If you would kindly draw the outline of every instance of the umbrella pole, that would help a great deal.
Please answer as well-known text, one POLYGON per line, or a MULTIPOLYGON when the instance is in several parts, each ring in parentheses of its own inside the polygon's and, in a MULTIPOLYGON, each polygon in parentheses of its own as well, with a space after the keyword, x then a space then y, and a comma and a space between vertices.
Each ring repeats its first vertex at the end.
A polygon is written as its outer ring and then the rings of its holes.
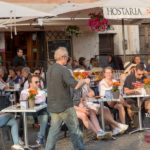
POLYGON ((125 64, 126 58, 126 51, 125 53, 126 49, 125 43, 126 45, 125 40, 126 42, 125 37, 125 32, 124 19, 122 19, 122 34, 123 38, 122 42, 123 48, 123 60, 125 64))

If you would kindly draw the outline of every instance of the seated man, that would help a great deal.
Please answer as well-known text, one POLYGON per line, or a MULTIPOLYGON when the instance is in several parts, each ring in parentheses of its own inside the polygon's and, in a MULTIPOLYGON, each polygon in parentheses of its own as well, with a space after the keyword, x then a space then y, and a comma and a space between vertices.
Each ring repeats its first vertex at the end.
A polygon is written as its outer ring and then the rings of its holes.
POLYGON ((0 116, 0 127, 6 126, 10 126, 11 128, 11 132, 14 145, 10 148, 13 150, 24 150, 24 149, 19 143, 18 129, 18 125, 17 122, 12 114, 6 113, 2 113, 1 111, 0 116))
MULTIPOLYGON (((138 94, 140 94, 141 90, 142 92, 141 88, 143 88, 142 82, 143 83, 145 69, 143 65, 139 64, 138 64, 135 69, 135 72, 130 74, 129 77, 128 75, 124 83, 123 89, 124 93, 128 95, 133 94, 133 95, 138 94), (136 84, 137 83, 139 84, 136 84)), ((131 99, 126 99, 127 103, 131 105, 132 106, 128 109, 128 113, 131 120, 131 123, 133 123, 134 110, 135 111, 139 110, 138 109, 136 106, 137 101, 136 100, 135 98, 129 98, 131 99)), ((150 108, 148 108, 149 105, 148 104, 149 102, 147 100, 146 104, 148 105, 144 107, 149 110, 150 110, 150 108)))
MULTIPOLYGON (((28 99, 29 94, 29 90, 37 90, 37 94, 38 93, 35 97, 35 103, 36 105, 40 105, 42 103, 46 101, 46 95, 45 91, 39 89, 39 85, 40 81, 38 76, 34 75, 32 75, 32 76, 28 78, 29 86, 29 88, 27 89, 25 89, 21 91, 20 100, 24 100, 28 99)), ((36 114, 38 117, 40 125, 40 130, 38 134, 37 141, 36 139, 37 144, 44 144, 44 141, 46 129, 48 121, 48 113, 46 108, 45 108, 41 110, 36 113, 36 114)))

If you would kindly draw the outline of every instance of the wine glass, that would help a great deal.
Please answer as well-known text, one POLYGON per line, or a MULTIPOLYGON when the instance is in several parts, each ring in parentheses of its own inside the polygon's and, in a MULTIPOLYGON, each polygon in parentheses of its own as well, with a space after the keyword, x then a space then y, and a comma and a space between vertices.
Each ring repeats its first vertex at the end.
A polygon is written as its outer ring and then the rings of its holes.
POLYGON ((15 94, 10 94, 9 99, 9 101, 11 102, 12 108, 13 106, 13 105, 16 99, 15 94))

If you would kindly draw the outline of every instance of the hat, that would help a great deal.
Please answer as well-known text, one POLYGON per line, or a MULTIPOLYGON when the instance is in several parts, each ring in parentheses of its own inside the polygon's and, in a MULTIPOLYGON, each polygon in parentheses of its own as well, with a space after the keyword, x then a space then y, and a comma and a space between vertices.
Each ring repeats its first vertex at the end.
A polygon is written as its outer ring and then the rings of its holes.
POLYGON ((137 65, 130 62, 126 62, 124 65, 124 70, 125 68, 124 73, 128 73, 131 69, 131 68, 136 66, 137 65))
POLYGON ((91 73, 96 72, 102 72, 103 70, 103 68, 99 67, 95 67, 90 70, 91 73))

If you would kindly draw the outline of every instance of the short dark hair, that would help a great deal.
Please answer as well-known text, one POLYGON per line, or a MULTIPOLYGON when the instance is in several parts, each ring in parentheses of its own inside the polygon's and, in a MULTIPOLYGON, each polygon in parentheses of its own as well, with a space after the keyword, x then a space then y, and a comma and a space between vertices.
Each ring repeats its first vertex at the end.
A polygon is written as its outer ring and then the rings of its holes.
POLYGON ((11 70, 15 71, 15 68, 13 67, 9 67, 8 70, 11 70))
POLYGON ((79 60, 79 65, 84 65, 84 61, 87 59, 84 57, 80 57, 79 60))
POLYGON ((15 75, 16 73, 16 69, 13 67, 9 67, 8 69, 10 72, 10 70, 14 71, 15 75))
POLYGON ((33 67, 33 73, 37 70, 39 70, 41 74, 41 69, 39 67, 35 67, 34 69, 33 67))
POLYGON ((136 66, 136 70, 139 70, 144 71, 145 69, 144 65, 142 64, 137 64, 136 66))
POLYGON ((29 75, 28 82, 29 83, 31 83, 32 82, 32 78, 37 77, 35 78, 40 78, 36 75, 31 75, 30 77, 29 75))
POLYGON ((140 55, 135 55, 132 59, 132 63, 135 63, 135 58, 138 57, 141 59, 140 55))
POLYGON ((21 50, 23 51, 23 49, 19 48, 18 47, 17 51, 18 53, 20 49, 21 50))
POLYGON ((19 71, 21 72, 23 68, 22 66, 17 66, 15 69, 16 72, 19 71))

